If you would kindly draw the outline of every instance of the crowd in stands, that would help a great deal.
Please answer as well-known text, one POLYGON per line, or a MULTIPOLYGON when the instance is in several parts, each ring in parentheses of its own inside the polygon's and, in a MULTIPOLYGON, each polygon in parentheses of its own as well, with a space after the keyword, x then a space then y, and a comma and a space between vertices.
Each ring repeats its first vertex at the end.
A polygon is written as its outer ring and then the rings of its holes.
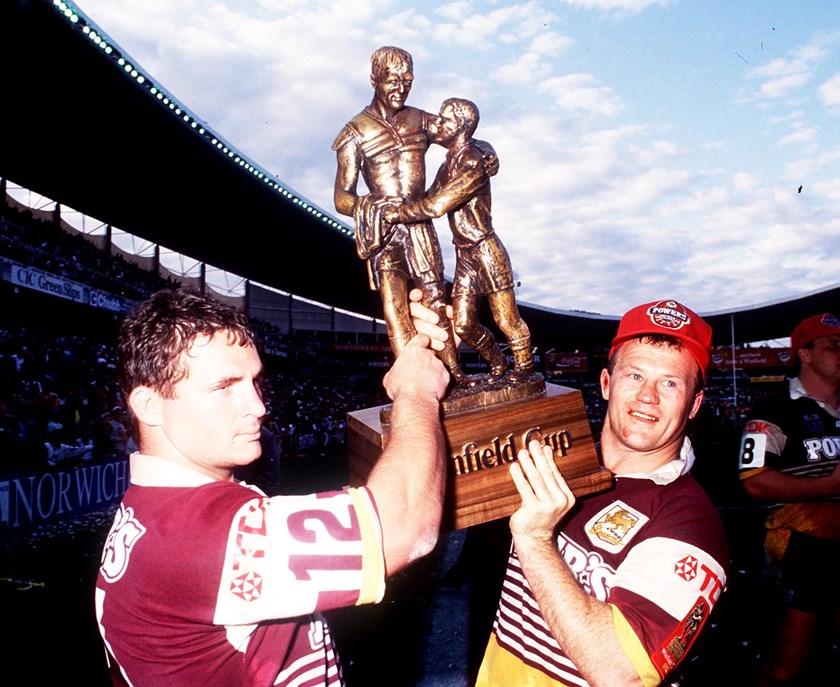
MULTIPOLYGON (((130 427, 114 375, 113 331, 58 337, 20 322, 0 321, 0 458, 3 469, 50 466, 125 454, 133 448, 130 427)), ((140 300, 155 290, 174 285, 172 280, 163 278, 127 262, 120 255, 109 255, 81 235, 59 229, 54 222, 37 219, 30 212, 6 205, 0 218, 0 255, 28 267, 94 287, 131 300, 140 300)), ((347 410, 386 402, 378 380, 350 379, 316 382, 312 370, 290 365, 267 381, 265 391, 269 415, 266 420, 284 453, 313 450, 344 441, 347 410)), ((285 350, 299 345, 301 358, 314 358, 311 341, 305 338, 300 342, 266 321, 253 321, 255 332, 262 348, 267 351, 285 350)))
POLYGON ((117 254, 110 255, 96 246, 82 235, 60 230, 51 223, 32 218, 30 213, 6 206, 0 219, 0 254, 25 266, 78 282, 89 284, 118 296, 133 300, 140 300, 153 290, 172 281, 167 281, 149 271, 140 269, 117 254))
POLYGON ((113 379, 113 354, 105 342, 81 336, 63 337, 48 337, 23 327, 6 326, 0 330, 0 412, 2 419, 0 455, 6 469, 23 469, 116 454, 126 450, 128 442, 124 415, 113 379))
MULTIPOLYGON (((129 420, 114 376, 115 364, 113 345, 103 336, 67 336, 51 337, 22 326, 13 328, 0 328, 0 455, 2 471, 64 465, 128 454, 134 447, 129 420)), ((344 443, 347 411, 385 402, 377 380, 319 380, 315 370, 288 369, 270 374, 263 389, 268 412, 266 424, 274 433, 283 454, 298 453, 344 443)))

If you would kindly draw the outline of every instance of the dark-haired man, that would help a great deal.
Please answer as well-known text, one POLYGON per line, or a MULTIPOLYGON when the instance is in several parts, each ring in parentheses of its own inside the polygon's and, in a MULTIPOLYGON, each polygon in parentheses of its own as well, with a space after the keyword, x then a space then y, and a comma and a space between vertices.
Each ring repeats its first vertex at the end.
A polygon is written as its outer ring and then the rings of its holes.
POLYGON ((265 411, 260 390, 262 367, 247 320, 238 311, 190 290, 161 291, 140 305, 121 325, 118 344, 120 382, 138 429, 140 451, 131 456, 131 480, 105 544, 96 590, 96 611, 115 685, 341 685, 341 672, 329 632, 319 611, 381 600, 386 578, 432 550, 440 523, 445 477, 445 448, 438 408, 450 377, 421 334, 409 341, 383 382, 394 403, 390 438, 365 487, 304 496, 271 497, 234 480, 234 471, 260 457, 260 426, 265 411))
MULTIPOLYGON (((511 466, 511 473, 523 503, 510 519, 513 543, 492 634, 478 676, 477 686, 656 685, 683 659, 703 628, 726 583, 728 553, 723 525, 711 501, 688 473, 695 459, 685 428, 702 403, 704 375, 710 359, 711 328, 694 312, 674 300, 661 300, 634 307, 623 316, 600 380, 602 395, 609 402, 601 440, 602 462, 615 476, 615 488, 577 501, 557 468, 550 449, 533 441, 511 466)), ((419 329, 438 339, 446 334, 427 325, 437 319, 414 303, 413 312, 419 329)))

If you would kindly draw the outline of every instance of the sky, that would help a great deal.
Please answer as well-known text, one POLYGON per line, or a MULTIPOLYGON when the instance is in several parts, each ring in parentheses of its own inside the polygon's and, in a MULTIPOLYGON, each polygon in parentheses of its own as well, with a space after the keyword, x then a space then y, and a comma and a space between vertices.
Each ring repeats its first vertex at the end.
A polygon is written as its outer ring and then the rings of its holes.
MULTIPOLYGON (((618 315, 641 302, 676 298, 702 315, 765 304, 839 285, 840 281, 840 2, 821 0, 576 0, 413 2, 386 0, 79 0, 76 5, 149 75, 232 146, 334 217, 350 222, 335 211, 332 200, 336 163, 330 146, 343 125, 371 101, 370 54, 381 45, 397 45, 413 54, 415 81, 407 104, 436 113, 446 97, 464 97, 477 103, 482 117, 475 137, 491 142, 502 164, 493 182, 493 223, 510 255, 520 302, 556 309, 618 315)), ((436 220, 448 276, 454 273, 454 253, 446 220, 436 220)), ((431 180, 445 153, 435 145, 427 156, 427 177, 431 180)))

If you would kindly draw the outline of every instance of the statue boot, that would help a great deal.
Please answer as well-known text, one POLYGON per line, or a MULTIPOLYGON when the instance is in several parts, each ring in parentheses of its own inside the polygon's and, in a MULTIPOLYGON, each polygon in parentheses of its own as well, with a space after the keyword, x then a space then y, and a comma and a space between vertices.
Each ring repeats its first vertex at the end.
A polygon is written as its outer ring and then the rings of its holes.
POLYGON ((514 363, 513 371, 508 376, 511 381, 517 382, 526 380, 533 376, 535 372, 535 368, 532 355, 530 341, 530 337, 524 337, 510 341, 510 348, 514 363))
POLYGON ((501 378, 508 369, 508 363, 507 359, 500 349, 492 335, 486 328, 474 345, 470 344, 473 349, 477 352, 488 365, 490 369, 490 380, 494 381, 501 378))
POLYGON ((454 332, 450 322, 448 330, 449 337, 443 350, 436 352, 437 357, 441 360, 449 372, 455 384, 462 387, 467 386, 472 386, 474 383, 469 376, 461 368, 457 356, 457 351, 454 344, 454 332))
MULTIPOLYGON (((458 386, 471 386, 470 377, 461 370, 457 357, 457 351, 454 345, 454 334, 451 323, 449 323, 449 337, 448 342, 443 350, 434 352, 450 373, 453 380, 458 386)), ((396 357, 406 346, 416 333, 413 329, 412 332, 407 334, 401 334, 389 335, 389 339, 392 350, 396 357)), ((447 323, 448 320, 441 320, 447 323)))

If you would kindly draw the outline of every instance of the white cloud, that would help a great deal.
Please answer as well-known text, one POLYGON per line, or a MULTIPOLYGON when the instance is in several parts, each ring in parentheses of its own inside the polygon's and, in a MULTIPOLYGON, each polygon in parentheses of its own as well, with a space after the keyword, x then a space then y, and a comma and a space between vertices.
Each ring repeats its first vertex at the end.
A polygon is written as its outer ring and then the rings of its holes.
POLYGON ((612 11, 619 11, 625 13, 639 13, 652 6, 667 6, 673 0, 560 0, 565 3, 572 6, 591 10, 612 11))
POLYGON ((755 188, 759 183, 760 179, 759 175, 741 172, 739 172, 733 175, 733 186, 736 191, 747 191, 755 188))
POLYGON ((828 168, 831 174, 840 162, 840 144, 836 148, 828 149, 810 157, 801 158, 790 162, 786 168, 786 178, 792 180, 798 180, 811 178, 821 173, 823 169, 828 168))
POLYGON ((493 80, 498 82, 499 86, 517 86, 533 84, 550 73, 551 67, 544 60, 542 56, 535 52, 527 52, 517 56, 515 60, 502 65, 492 71, 490 75, 493 80))
POLYGON ((832 54, 831 48, 840 37, 839 33, 819 33, 808 43, 789 52, 787 57, 774 59, 750 71, 749 78, 762 80, 759 93, 767 98, 780 98, 788 95, 793 91, 802 87, 813 79, 816 71, 832 54))
POLYGON ((575 43, 574 39, 556 32, 549 31, 545 31, 534 36, 531 42, 531 49, 537 53, 549 57, 557 57, 567 52, 575 43))
POLYGON ((801 72, 793 74, 789 74, 768 80, 763 83, 760 88, 761 94, 769 98, 777 98, 785 96, 791 91, 804 86, 811 78, 811 74, 804 72, 801 72))
MULTIPOLYGON (((812 190, 823 195, 829 201, 834 203, 840 207, 840 177, 825 179, 817 182, 808 188, 809 193, 812 190)), ((840 243, 840 238, 836 240, 840 243)), ((840 237, 840 233, 836 235, 840 237)))
POLYGON ((802 123, 796 123, 791 128, 791 132, 782 138, 779 142, 783 145, 810 143, 817 139, 818 131, 816 128, 807 126, 802 123))
POLYGON ((837 73, 822 84, 818 89, 818 93, 820 98, 825 105, 829 107, 836 107, 840 106, 840 73, 837 73))
POLYGON ((591 74, 572 74, 564 76, 549 78, 542 82, 537 91, 549 93, 552 97, 555 105, 566 111, 582 110, 606 116, 613 116, 622 110, 623 105, 620 99, 611 88, 598 85, 596 80, 591 74))

